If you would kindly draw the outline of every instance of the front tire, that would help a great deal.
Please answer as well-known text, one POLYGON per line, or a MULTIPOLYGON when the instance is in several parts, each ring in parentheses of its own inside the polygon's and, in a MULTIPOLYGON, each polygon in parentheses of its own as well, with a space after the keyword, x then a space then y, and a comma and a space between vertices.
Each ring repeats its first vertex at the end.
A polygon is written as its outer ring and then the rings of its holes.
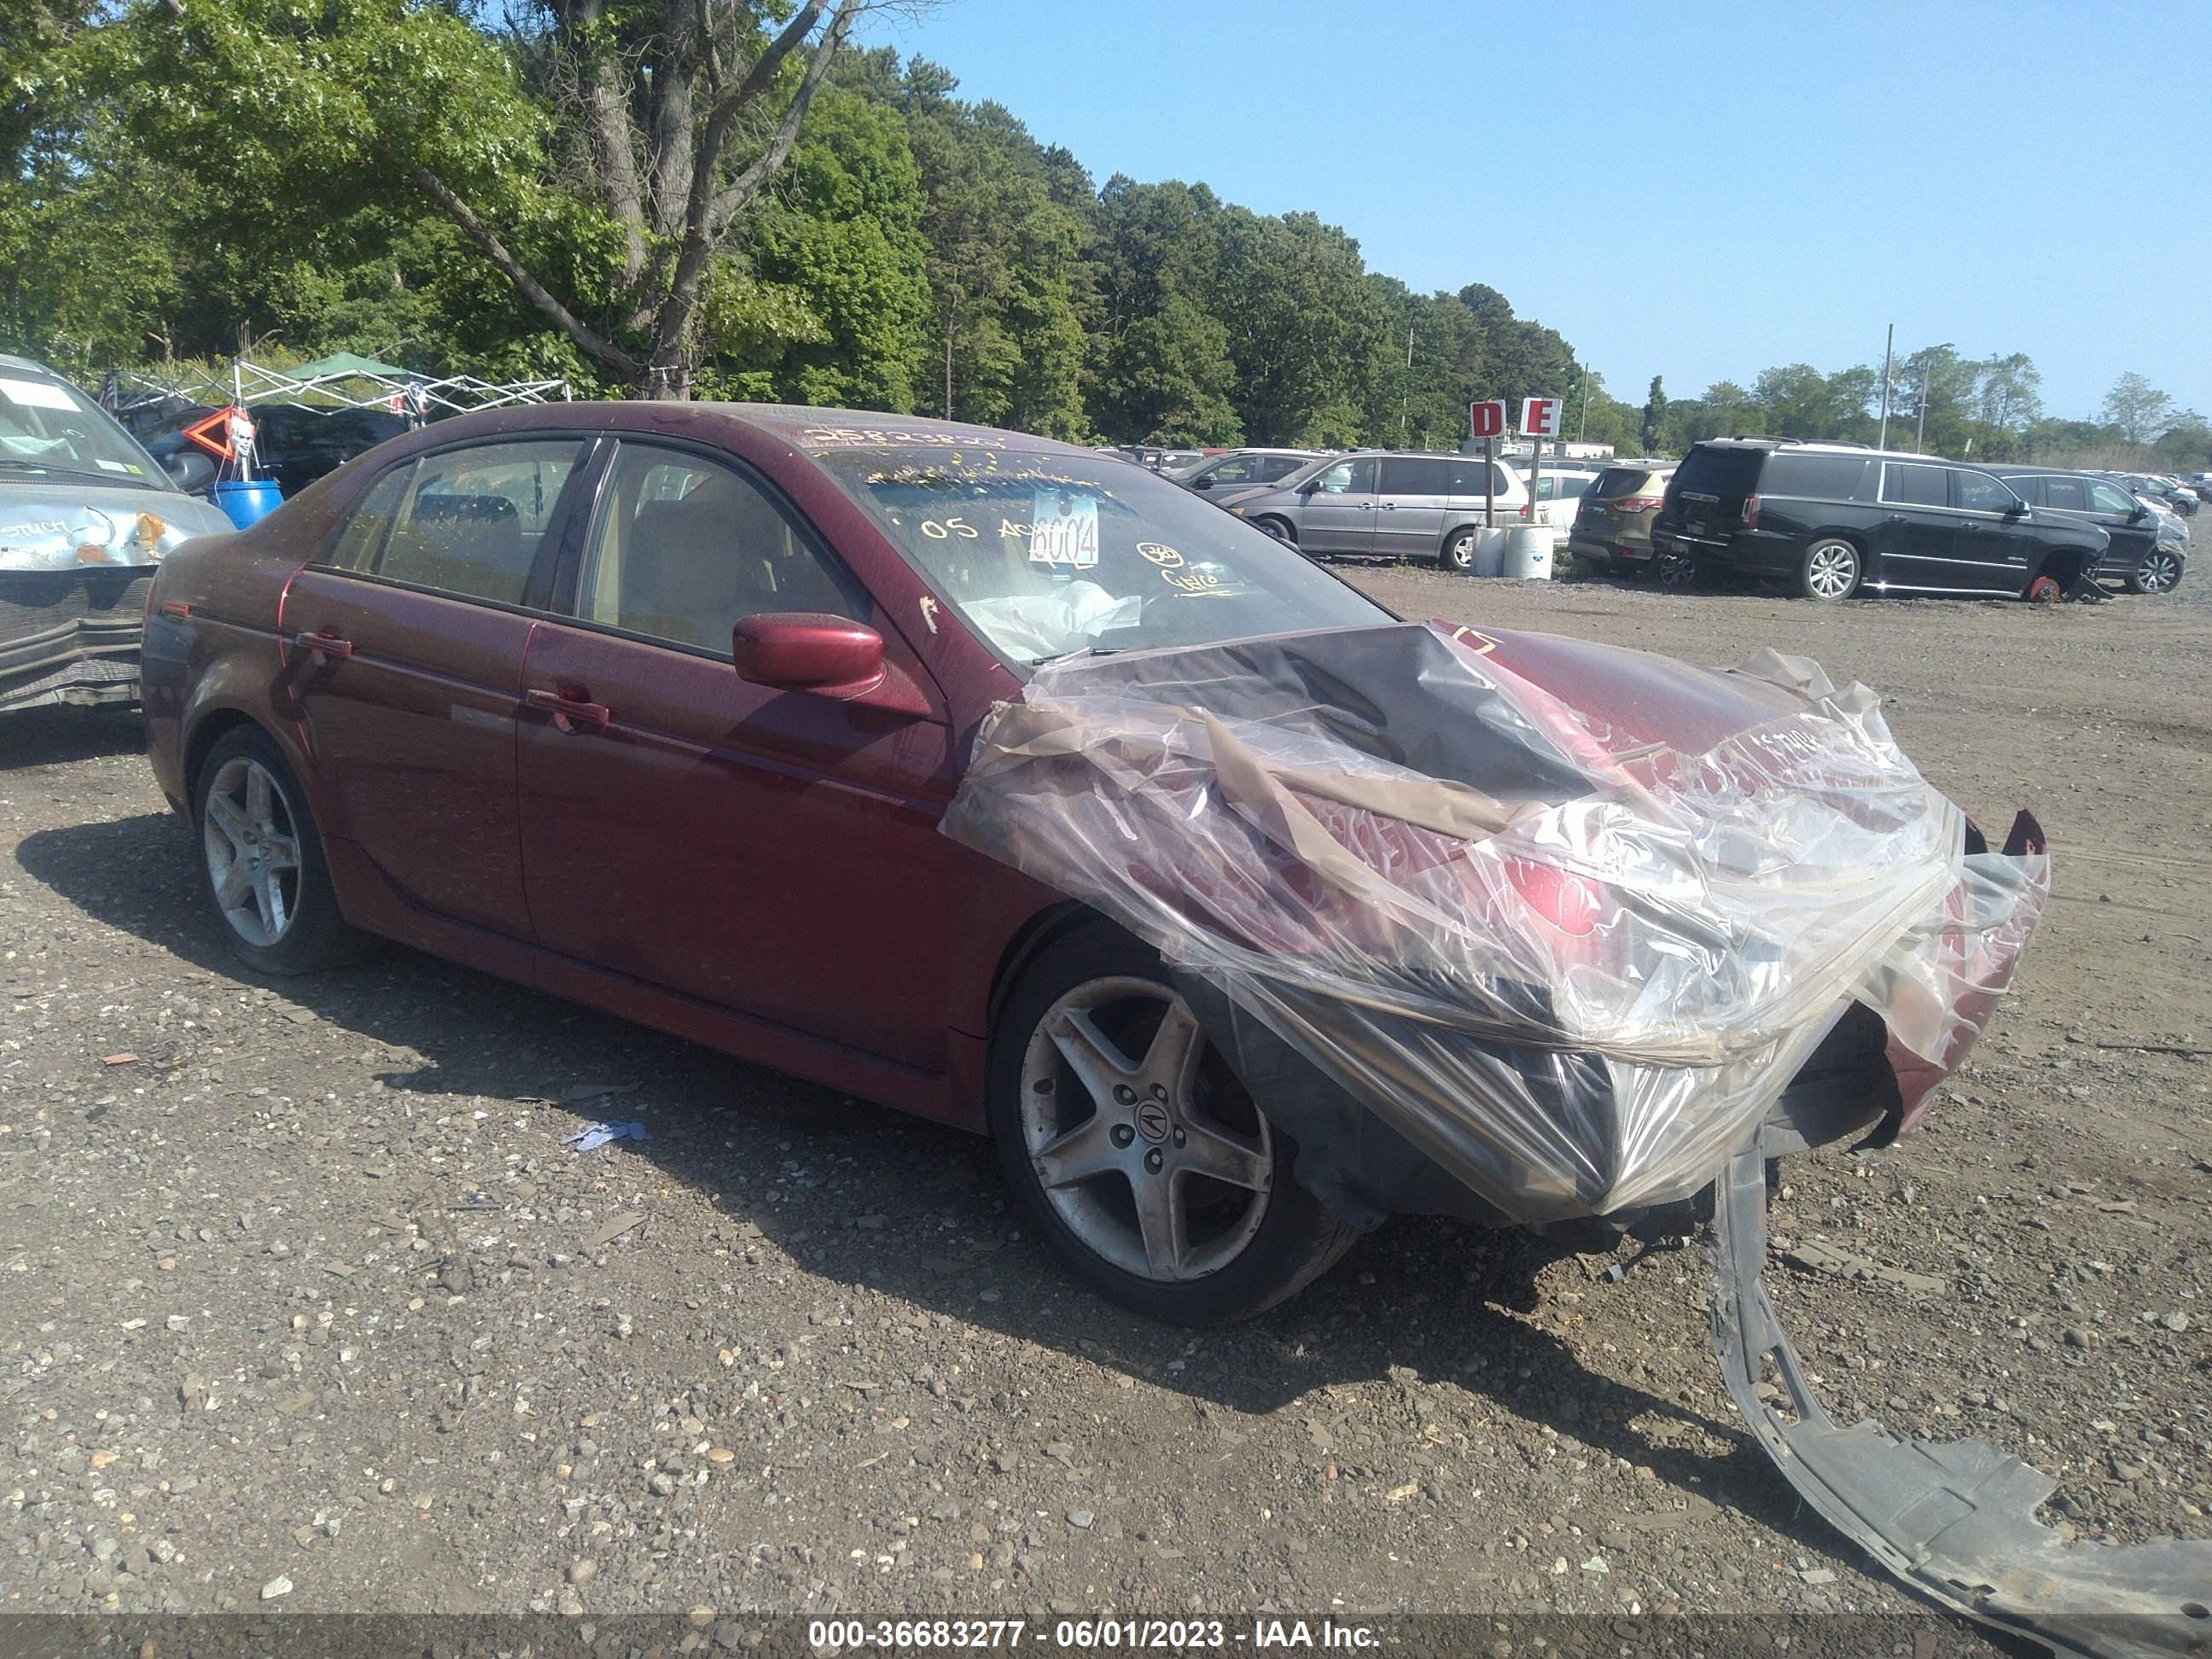
POLYGON ((1287 545, 1296 548, 1297 544, 1294 532, 1286 521, 1273 517, 1262 517, 1251 521, 1255 527, 1287 545))
POLYGON ((308 973, 337 965, 358 955, 364 938, 343 921, 320 844, 300 781, 276 743, 258 727, 240 726, 219 738, 199 768, 193 806, 207 890, 230 949, 247 967, 274 976, 308 973))
POLYGON ((1859 586, 1863 569, 1860 552, 1855 544, 1839 537, 1825 537, 1815 540, 1805 551, 1797 576, 1797 590, 1802 597, 1824 602, 1839 601, 1851 597, 1859 586))
POLYGON ((2178 584, 2183 572, 2179 556, 2163 548, 2154 548, 2146 554, 2124 583, 2129 592, 2138 594, 2154 595, 2169 592, 2178 584))
POLYGON ((1113 1302, 1170 1324, 1205 1327, 1247 1319, 1292 1295, 1334 1264, 1358 1236, 1292 1177, 1296 1148, 1271 1125, 1168 979, 1156 953, 1119 931, 1091 927, 1057 940, 1026 969, 1000 1019, 989 1064, 988 1123, 1006 1179, 1047 1243, 1074 1275, 1113 1302))

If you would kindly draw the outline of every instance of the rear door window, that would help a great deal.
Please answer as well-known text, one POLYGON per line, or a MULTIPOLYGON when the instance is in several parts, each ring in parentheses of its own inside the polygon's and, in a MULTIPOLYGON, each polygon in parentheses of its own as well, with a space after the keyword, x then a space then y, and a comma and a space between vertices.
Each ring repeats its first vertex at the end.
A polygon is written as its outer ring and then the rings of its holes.
POLYGON ((1964 469, 1949 469, 1954 491, 1953 505, 1964 510, 2001 514, 2012 510, 2019 500, 2008 486, 1990 474, 1964 469))
POLYGON ((1852 499, 1860 486, 1867 463, 1864 457, 1778 453, 1771 456, 1759 482, 1761 495, 1817 500, 1844 501, 1852 499))
POLYGON ((1292 456, 1259 457, 1255 477, 1258 482, 1272 483, 1286 477, 1306 464, 1305 458, 1292 456))
POLYGON ((1480 457, 1457 457, 1447 462, 1449 471, 1449 494, 1458 498, 1481 498, 1487 493, 1501 496, 1510 493, 1509 477, 1502 463, 1486 464, 1480 457))
POLYGON ((1921 507, 1943 507, 1949 506, 1948 469, 1937 465, 1893 462, 1885 463, 1881 497, 1885 503, 1921 507))
POLYGON ((1443 459, 1390 457, 1383 459, 1381 469, 1381 494, 1396 496, 1444 496, 1450 493, 1451 465, 1443 459))
POLYGON ((2028 498, 2037 504, 2063 510, 2083 512, 2090 510, 2089 493, 2083 481, 2077 477, 2043 477, 2029 479, 2017 479, 2010 481, 2025 494, 2029 484, 2034 485, 2039 492, 2028 498))
POLYGON ((427 456, 416 463, 374 569, 380 577, 471 598, 518 606, 524 603, 540 544, 562 494, 584 450, 574 440, 538 440, 483 445, 427 456))

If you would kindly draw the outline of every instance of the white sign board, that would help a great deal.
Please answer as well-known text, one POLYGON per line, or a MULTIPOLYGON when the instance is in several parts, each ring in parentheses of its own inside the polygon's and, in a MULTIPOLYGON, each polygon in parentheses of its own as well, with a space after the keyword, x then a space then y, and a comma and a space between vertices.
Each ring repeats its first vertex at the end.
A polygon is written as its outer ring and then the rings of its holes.
POLYGON ((1522 436, 1551 438, 1559 435, 1564 406, 1563 399, 1553 398, 1531 397, 1522 401, 1520 428, 1522 436))

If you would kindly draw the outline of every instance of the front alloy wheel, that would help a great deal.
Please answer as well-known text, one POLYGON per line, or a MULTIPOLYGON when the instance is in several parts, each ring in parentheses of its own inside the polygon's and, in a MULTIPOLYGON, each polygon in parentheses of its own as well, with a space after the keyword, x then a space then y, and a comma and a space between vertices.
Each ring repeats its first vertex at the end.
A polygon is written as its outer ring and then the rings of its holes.
POLYGON ((2180 558, 2166 548, 2155 548, 2144 556, 2127 585, 2137 593, 2154 595, 2167 592, 2177 585, 2183 573, 2180 558))
POLYGON ((1008 1178, 1051 1246, 1082 1279, 1122 1304, 1172 1323, 1215 1324, 1250 1316, 1293 1293, 1336 1260, 1355 1237, 1291 1176, 1295 1149, 1277 1132, 1148 950, 1127 936, 1097 926, 1065 937, 1039 956, 1006 1008, 993 1058, 991 1125, 1008 1178))

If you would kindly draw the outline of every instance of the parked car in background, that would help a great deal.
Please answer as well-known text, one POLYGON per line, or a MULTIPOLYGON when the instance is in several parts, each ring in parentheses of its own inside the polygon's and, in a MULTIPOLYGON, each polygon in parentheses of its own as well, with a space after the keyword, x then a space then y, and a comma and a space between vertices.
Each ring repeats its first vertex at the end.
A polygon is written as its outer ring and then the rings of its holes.
POLYGON ((1217 499, 1219 505, 1312 556, 1431 562, 1462 573, 1473 568, 1475 530, 1484 522, 1486 480, 1500 523, 1516 522, 1528 495, 1525 486, 1506 465, 1473 455, 1412 452, 1362 453, 1317 460, 1273 485, 1217 499))
MULTIPOLYGON (((1671 464, 1635 462, 1610 465, 1598 473, 1591 486, 1580 495, 1568 543, 1568 555, 1596 568, 1634 572, 1656 568, 1650 530, 1674 471, 1671 464)), ((1656 566, 1662 579, 1672 582, 1687 574, 1692 568, 1685 560, 1671 558, 1656 566)))
POLYGON ((1278 482, 1319 457, 1323 452, 1286 448, 1251 448, 1233 450, 1178 471, 1164 474, 1175 483, 1194 491, 1222 493, 1278 482))
POLYGON ((2106 474, 2137 495, 2149 497, 2185 518, 2194 516, 2200 504, 2193 492, 2184 490, 2178 484, 2152 475, 2125 473, 2106 474))
POLYGON ((190 537, 232 527, 212 506, 180 493, 154 458, 99 406, 52 370, 27 359, 0 356, 0 710, 48 703, 88 704, 135 702, 139 693, 139 655, 148 593, 157 562, 190 537))
MULTIPOLYGON (((1544 466, 1533 483, 1533 517, 1538 521, 1561 530, 1570 528, 1575 521, 1581 498, 1595 482, 1599 473, 1595 469, 1544 466)), ((1525 488, 1532 486, 1528 470, 1516 467, 1515 471, 1525 488)))
POLYGON ((1996 471, 1998 475, 2034 507, 2096 526, 2108 535, 2110 546, 2096 573, 2101 581, 2122 583, 2130 592, 2152 594, 2165 592, 2179 583, 2184 568, 2188 534, 2171 515, 2162 515, 2112 481, 2099 476, 2059 469, 2009 466, 1996 471), (2172 544, 2176 531, 2180 537, 2180 550, 2172 544))
MULTIPOLYGON (((274 478, 287 500, 349 459, 410 429, 407 419, 400 412, 359 408, 322 408, 264 402, 247 409, 255 428, 254 467, 259 475, 274 478)), ((125 419, 149 452, 190 491, 202 494, 212 485, 216 472, 214 459, 184 435, 185 428, 213 414, 213 409, 178 398, 126 412, 125 419)))
POLYGON ((1178 471, 1196 465, 1208 459, 1209 452, 1199 449, 1171 448, 1152 445, 1137 444, 1122 447, 1122 453, 1152 471, 1165 473, 1178 471))
POLYGON ((1796 441, 1743 438, 1695 444, 1670 481, 1651 532, 1656 552, 1678 552, 1700 565, 1790 581, 1803 597, 1832 602, 1863 592, 2055 598, 2097 571, 2110 540, 2102 529, 2075 517, 2037 512, 1988 470, 1920 455, 1796 441))

